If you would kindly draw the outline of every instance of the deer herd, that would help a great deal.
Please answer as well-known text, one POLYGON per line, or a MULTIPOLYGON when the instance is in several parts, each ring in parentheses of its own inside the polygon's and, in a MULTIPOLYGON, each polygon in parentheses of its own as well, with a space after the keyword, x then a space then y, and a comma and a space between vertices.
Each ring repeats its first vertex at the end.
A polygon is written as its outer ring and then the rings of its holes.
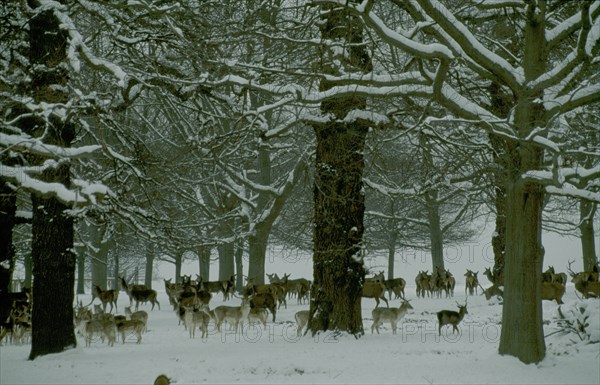
MULTIPOLYGON (((219 281, 204 281, 199 275, 193 281, 190 276, 184 276, 180 282, 174 283, 169 279, 164 281, 164 288, 174 312, 191 338, 195 338, 196 329, 200 330, 202 339, 208 338, 208 326, 212 322, 217 332, 221 332, 225 322, 234 334, 241 333, 245 320, 250 324, 259 324, 266 330, 269 317, 275 324, 277 312, 282 306, 287 310, 287 300, 293 298, 301 305, 308 304, 312 283, 305 279, 289 279, 290 275, 267 274, 269 284, 255 284, 251 278, 239 293, 235 290, 235 276, 219 281), (210 303, 213 296, 221 293, 225 302, 239 297, 241 303, 237 306, 222 305, 211 308, 210 303)), ((129 306, 125 307, 123 315, 117 315, 119 290, 102 290, 99 285, 92 285, 92 300, 85 306, 80 300, 74 310, 74 329, 85 341, 86 346, 91 346, 93 341, 107 342, 112 347, 119 336, 123 345, 131 335, 139 345, 146 330, 149 317, 148 312, 139 309, 140 304, 151 303, 151 311, 156 307, 160 310, 156 291, 145 286, 130 284, 122 277, 118 277, 120 285, 129 298, 129 306), (90 306, 97 298, 100 302, 91 311, 90 306)), ((380 326, 385 322, 389 323, 392 333, 396 335, 398 323, 413 307, 405 295, 406 282, 403 278, 385 279, 383 271, 365 279, 361 294, 363 298, 373 298, 377 304, 372 311, 371 333, 380 333, 380 326), (388 299, 392 298, 401 300, 399 307, 390 307, 388 299), (387 307, 379 307, 381 299, 387 307)), ((31 338, 31 289, 24 288, 21 292, 9 293, 12 306, 9 317, 1 322, 0 345, 4 339, 14 344, 28 343, 31 338)), ((420 271, 415 278, 416 294, 417 298, 453 297, 456 281, 450 270, 437 268, 431 275, 426 271, 420 271)), ((557 273, 550 265, 541 275, 541 298, 562 304, 568 278, 566 273, 557 273)), ((591 271, 575 273, 571 270, 572 260, 568 265, 568 270, 577 295, 586 298, 600 298, 599 270, 597 265, 591 271)), ((467 270, 465 274, 465 297, 478 295, 479 289, 488 300, 493 296, 503 297, 502 284, 488 267, 483 273, 493 285, 485 290, 479 283, 477 271, 467 270)), ((458 310, 441 310, 437 312, 438 334, 441 335, 443 326, 452 326, 452 333, 459 332, 458 325, 468 313, 467 303, 461 304, 457 302, 458 310)), ((299 310, 294 315, 297 337, 306 333, 311 315, 309 310, 299 310)))

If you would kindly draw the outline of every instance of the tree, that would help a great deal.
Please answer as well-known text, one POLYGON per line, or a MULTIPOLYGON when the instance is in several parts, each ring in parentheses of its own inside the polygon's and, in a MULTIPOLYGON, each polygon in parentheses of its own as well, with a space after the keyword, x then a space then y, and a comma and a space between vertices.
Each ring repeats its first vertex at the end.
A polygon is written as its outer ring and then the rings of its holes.
POLYGON ((561 116, 600 99, 600 89, 592 64, 600 39, 597 35, 590 33, 592 23, 600 17, 600 4, 582 1, 578 10, 567 4, 558 4, 566 13, 558 13, 545 2, 496 3, 488 7, 485 2, 456 12, 445 7, 443 2, 419 0, 415 2, 395 2, 413 16, 414 22, 426 22, 421 26, 439 43, 434 50, 425 51, 416 46, 416 42, 390 30, 375 14, 370 3, 365 6, 346 5, 361 14, 366 25, 384 41, 424 60, 423 65, 431 64, 429 84, 422 91, 457 117, 429 118, 426 124, 443 137, 445 132, 436 128, 445 126, 449 121, 469 122, 471 127, 465 126, 464 137, 481 138, 483 133, 491 133, 502 138, 511 161, 507 164, 497 164, 504 172, 503 185, 506 189, 506 242, 504 276, 505 289, 502 325, 522 325, 518 328, 503 327, 498 352, 518 357, 525 363, 537 362, 544 357, 545 349, 542 326, 540 288, 543 253, 541 238, 543 200, 546 192, 587 197, 595 201, 600 197, 588 189, 590 178, 598 178, 598 169, 561 169, 559 162, 545 163, 545 152, 555 160, 561 155, 561 147, 548 132, 556 128, 554 122, 561 116), (523 33, 515 62, 495 54, 496 47, 477 34, 483 29, 469 29, 468 17, 482 18, 501 11, 513 12, 523 33), (474 93, 462 89, 467 77, 495 82, 515 95, 509 120, 502 120, 486 107, 477 94, 477 88, 470 88, 474 93), (568 56, 562 56, 564 47, 568 47, 573 36, 578 43, 568 56), (587 182, 583 189, 572 184, 582 178, 587 182), (551 55, 559 51, 564 60, 559 60, 551 55), (428 61, 437 53, 438 63, 428 61), (453 67, 450 63, 457 58, 462 60, 453 67), (576 80, 587 80, 580 88, 576 80))

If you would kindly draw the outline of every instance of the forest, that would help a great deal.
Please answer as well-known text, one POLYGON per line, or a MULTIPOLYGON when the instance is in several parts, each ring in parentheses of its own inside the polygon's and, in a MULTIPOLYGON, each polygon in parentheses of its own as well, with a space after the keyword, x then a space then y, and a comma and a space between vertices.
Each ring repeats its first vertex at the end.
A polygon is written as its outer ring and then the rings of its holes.
POLYGON ((191 258, 198 262, 200 277, 208 282, 211 260, 218 260, 218 280, 234 279, 239 292, 249 277, 256 284, 265 284, 265 257, 270 245, 311 253, 313 268, 308 328, 313 335, 327 330, 358 337, 365 333, 361 317, 361 296, 368 273, 363 261, 373 249, 389 252, 388 279, 394 278, 394 254, 404 246, 429 251, 433 269, 444 269, 444 247, 474 238, 482 221, 493 221, 493 284, 503 287, 502 324, 521 327, 501 329, 498 352, 532 364, 544 359, 546 352, 542 318, 543 230, 580 237, 582 252, 564 257, 573 260, 575 270, 598 273, 594 222, 600 197, 600 2, 549 0, 442 0, 288 1, 134 0, 109 2, 92 0, 20 0, 0 3, 0 318, 6 319, 11 307, 8 296, 15 267, 25 266, 25 286, 33 288, 31 359, 75 347, 74 315, 75 293, 84 293, 89 278, 102 289, 119 288, 118 277, 139 280, 151 287, 155 259, 175 264, 175 281, 180 280, 182 262, 191 258))

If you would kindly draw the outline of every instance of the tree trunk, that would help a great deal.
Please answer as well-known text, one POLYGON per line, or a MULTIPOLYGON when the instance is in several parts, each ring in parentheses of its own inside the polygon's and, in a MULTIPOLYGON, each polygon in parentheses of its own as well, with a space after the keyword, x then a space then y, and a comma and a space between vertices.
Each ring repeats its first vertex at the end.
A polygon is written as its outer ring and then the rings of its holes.
MULTIPOLYGON (((71 208, 53 197, 40 197, 33 195, 32 200, 33 213, 32 228, 32 257, 34 281, 32 315, 32 339, 30 356, 32 360, 39 356, 63 351, 67 348, 76 346, 73 323, 74 280, 75 276, 74 233, 73 220, 65 211, 71 208)), ((66 61, 67 31, 60 28, 60 22, 51 10, 34 14, 29 23, 30 62, 34 67, 31 86, 35 102, 64 103, 68 102, 68 96, 64 91, 67 87, 68 78, 63 65, 66 61)), ((69 147, 75 135, 75 127, 51 115, 49 123, 41 121, 31 122, 26 131, 35 136, 44 135, 44 139, 47 143, 69 147)), ((54 168, 48 168, 43 171, 41 178, 47 182, 59 183, 70 186, 70 167, 68 163, 63 163, 54 168)), ((35 8, 39 5, 32 0, 28 4, 35 8)), ((40 165, 43 159, 31 159, 40 165)))
POLYGON ((155 256, 154 249, 154 244, 148 241, 146 249, 146 261, 144 282, 145 286, 151 289, 152 288, 153 268, 154 260, 155 256))
POLYGON ((435 190, 425 192, 425 206, 427 211, 429 226, 429 232, 431 245, 432 265, 432 270, 433 272, 437 271, 437 268, 445 270, 443 248, 443 235, 441 226, 441 222, 439 210, 438 192, 435 190))
POLYGON ((119 253, 114 253, 113 256, 114 260, 114 264, 113 279, 112 288, 116 290, 120 290, 122 288, 118 279, 120 274, 120 260, 119 253))
POLYGON ((597 209, 597 204, 583 199, 579 201, 580 213, 580 223, 579 225, 583 259, 583 265, 584 271, 591 271, 598 263, 595 246, 594 219, 597 209))
POLYGON ((266 250, 269 234, 269 230, 264 231, 264 226, 260 225, 256 225, 254 234, 248 237, 249 251, 248 274, 248 278, 253 280, 254 284, 264 284, 265 280, 265 262, 266 250))
POLYGON ((219 256, 219 271, 218 280, 226 280, 230 278, 235 273, 234 254, 234 242, 228 242, 223 244, 218 245, 217 249, 219 256))
MULTIPOLYGON (((541 275, 543 263, 543 249, 541 241, 542 217, 544 190, 542 186, 534 182, 524 182, 522 178, 524 171, 541 169, 543 162, 543 150, 527 142, 523 141, 518 143, 508 143, 512 162, 507 174, 506 233, 506 247, 504 279, 505 288, 499 353, 515 356, 525 363, 537 363, 545 357, 545 345, 542 321, 541 290, 541 275)), ((542 10, 530 4, 525 25, 524 57, 523 62, 525 80, 531 80, 543 73, 545 60, 544 54, 545 40, 544 34, 545 16, 542 10)), ((539 119, 543 112, 543 106, 531 102, 541 95, 532 95, 523 90, 520 95, 515 109, 514 124, 520 138, 524 138, 536 127, 544 127, 545 123, 539 119)))
POLYGON ((92 257, 92 285, 98 285, 103 290, 107 290, 108 276, 108 243, 105 237, 107 226, 104 224, 98 224, 90 223, 87 227, 89 232, 89 236, 92 247, 91 253, 92 257))
POLYGON ((181 273, 182 265, 183 253, 179 251, 176 251, 175 258, 175 282, 180 283, 181 281, 181 273))
POLYGON ((77 294, 85 294, 85 253, 81 252, 77 254, 77 294))
MULTIPOLYGON (((506 142, 496 135, 490 133, 489 138, 492 149, 492 156, 494 163, 498 166, 493 173, 493 187, 494 205, 496 214, 495 221, 495 231, 492 237, 492 246, 494 257, 493 276, 494 280, 493 284, 503 287, 506 243, 506 182, 507 178, 506 173, 511 161, 508 154, 506 142)), ((502 118, 507 118, 515 102, 513 95, 504 92, 498 83, 492 82, 488 88, 491 104, 490 108, 493 113, 502 118)))
POLYGON ((210 281, 210 266, 211 248, 207 246, 200 246, 198 250, 199 260, 199 274, 203 281, 210 281))
MULTIPOLYGON (((314 252, 313 261, 314 286, 311 295, 309 330, 314 334, 325 329, 348 333, 358 336, 363 334, 361 307, 361 296, 365 273, 362 255, 362 239, 364 231, 364 195, 362 179, 364 168, 364 149, 368 128, 355 122, 339 122, 352 110, 362 110, 366 108, 366 100, 358 96, 333 97, 321 103, 321 113, 333 115, 338 120, 323 124, 314 124, 317 145, 316 150, 314 192, 315 223, 313 233, 314 252)), ((336 41, 346 46, 347 55, 338 55, 326 46, 322 47, 319 65, 324 73, 339 74, 341 65, 345 72, 370 72, 372 68, 370 58, 362 42, 363 38, 362 22, 346 10, 335 10, 330 6, 324 5, 323 22, 319 25, 323 41, 336 41)), ((322 78, 320 86, 321 90, 326 90, 336 85, 322 78)))
POLYGON ((235 260, 236 268, 235 285, 236 291, 239 293, 242 289, 244 284, 243 273, 243 260, 244 246, 243 248, 244 243, 243 239, 238 239, 237 246, 235 250, 235 260))
POLYGON ((15 252, 13 242, 13 230, 15 225, 16 207, 16 195, 14 190, 7 183, 0 179, 0 320, 5 321, 9 315, 11 304, 7 295, 10 291, 10 283, 14 267, 14 256, 15 252))

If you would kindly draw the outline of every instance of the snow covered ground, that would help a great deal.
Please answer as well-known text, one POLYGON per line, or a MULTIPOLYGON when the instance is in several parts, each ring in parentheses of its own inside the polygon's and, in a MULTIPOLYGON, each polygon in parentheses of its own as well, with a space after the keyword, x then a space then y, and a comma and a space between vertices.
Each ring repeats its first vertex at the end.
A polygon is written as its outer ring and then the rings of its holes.
MULTIPOLYGON (((165 373, 177 384, 251 383, 256 384, 286 383, 359 384, 600 384, 600 343, 589 344, 574 333, 557 333, 558 306, 553 302, 544 301, 544 311, 547 357, 537 365, 525 365, 513 357, 500 356, 497 352, 500 329, 501 305, 478 296, 468 298, 468 313, 462 323, 460 336, 451 334, 449 326, 438 338, 436 312, 442 309, 456 309, 456 301, 465 303, 464 286, 457 285, 455 299, 415 299, 414 285, 407 288, 407 297, 413 299, 413 306, 401 324, 397 335, 392 335, 389 324, 384 324, 381 335, 371 334, 371 311, 376 303, 371 299, 363 299, 363 320, 366 333, 361 339, 345 336, 339 338, 327 333, 314 338, 309 336, 297 338, 293 313, 308 307, 290 299, 287 309, 280 309, 275 323, 269 322, 266 331, 257 326, 245 326, 241 336, 227 330, 217 333, 211 324, 208 340, 191 339, 171 309, 160 282, 156 282, 162 309, 150 311, 150 305, 142 308, 149 312, 148 330, 139 346, 132 335, 123 345, 119 341, 113 348, 96 340, 87 349, 82 338, 78 337, 79 346, 64 353, 45 356, 32 361, 26 360, 31 347, 6 345, 0 347, 0 384, 152 384, 158 374, 165 373)), ((562 309, 567 318, 587 318, 587 330, 592 340, 600 341, 600 300, 578 301, 572 286, 568 286, 562 309)), ((123 293, 119 298, 119 312, 128 304, 128 299, 123 293)), ((211 302, 211 308, 223 303, 220 295, 211 302)), ((390 306, 399 306, 400 300, 391 300, 390 306)), ((240 299, 233 299, 227 304, 238 305, 240 299)), ((83 296, 82 300, 89 302, 90 296, 83 296)))

